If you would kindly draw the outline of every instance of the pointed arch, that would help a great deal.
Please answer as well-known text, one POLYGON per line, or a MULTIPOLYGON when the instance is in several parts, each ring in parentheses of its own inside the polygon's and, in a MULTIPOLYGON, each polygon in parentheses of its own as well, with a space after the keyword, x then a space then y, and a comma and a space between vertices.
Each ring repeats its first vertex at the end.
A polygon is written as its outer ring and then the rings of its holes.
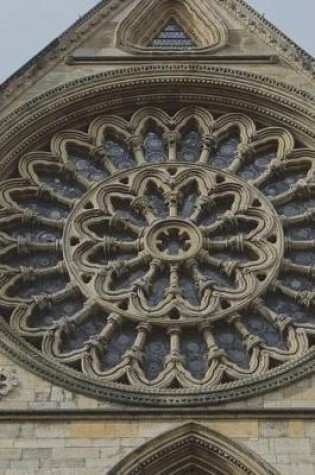
POLYGON ((214 475, 267 475, 280 475, 272 467, 245 447, 226 437, 197 423, 190 422, 169 431, 151 440, 129 455, 108 472, 108 475, 175 475, 179 474, 214 475))
MULTIPOLYGON (((165 27, 169 21, 176 22, 181 30, 185 32, 185 36, 191 41, 189 48, 194 54, 199 53, 207 53, 212 52, 224 47, 227 43, 228 39, 228 35, 226 26, 222 20, 213 11, 210 7, 201 3, 190 0, 183 1, 181 0, 142 0, 121 23, 118 28, 117 35, 117 46, 122 49, 135 53, 135 52, 152 54, 152 50, 155 54, 158 52, 165 53, 165 48, 159 43, 154 45, 154 40, 165 27)), ((178 52, 178 48, 166 48, 167 54, 174 52, 178 52)))

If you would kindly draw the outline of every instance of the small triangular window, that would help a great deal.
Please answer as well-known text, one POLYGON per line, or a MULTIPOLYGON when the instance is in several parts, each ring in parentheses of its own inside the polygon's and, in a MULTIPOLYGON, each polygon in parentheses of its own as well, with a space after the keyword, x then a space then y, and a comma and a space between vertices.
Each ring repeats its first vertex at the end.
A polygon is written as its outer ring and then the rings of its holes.
POLYGON ((153 40, 150 45, 151 47, 159 49, 187 49, 195 47, 196 45, 195 43, 174 18, 171 18, 166 24, 160 32, 153 40))

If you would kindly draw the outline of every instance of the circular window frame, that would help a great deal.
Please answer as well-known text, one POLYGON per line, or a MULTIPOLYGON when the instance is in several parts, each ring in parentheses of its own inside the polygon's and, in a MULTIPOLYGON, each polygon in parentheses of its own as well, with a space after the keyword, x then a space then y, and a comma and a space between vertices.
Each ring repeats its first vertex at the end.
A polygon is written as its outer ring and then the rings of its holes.
MULTIPOLYGON (((162 66, 154 65, 91 76, 62 86, 35 98, 9 114, 0 123, 1 139, 0 143, 1 157, 0 170, 4 178, 10 173, 20 155, 40 146, 50 136, 63 128, 88 121, 93 116, 123 109, 127 112, 156 101, 167 104, 171 92, 175 104, 201 104, 215 109, 246 110, 255 120, 285 125, 308 145, 315 147, 315 134, 312 130, 312 120, 314 113, 314 100, 308 94, 283 83, 279 83, 272 79, 240 71, 202 66, 190 68, 183 66, 162 66), (222 95, 215 94, 219 87, 222 95)), ((46 357, 12 331, 2 317, 0 323, 0 348, 20 365, 49 381, 70 390, 95 398, 148 406, 175 407, 225 403, 263 393, 296 381, 315 371, 315 350, 311 350, 307 355, 297 361, 285 364, 263 376, 251 378, 250 384, 241 381, 225 384, 213 391, 197 389, 156 390, 148 388, 137 389, 120 384, 104 382, 95 377, 81 374, 46 357)))

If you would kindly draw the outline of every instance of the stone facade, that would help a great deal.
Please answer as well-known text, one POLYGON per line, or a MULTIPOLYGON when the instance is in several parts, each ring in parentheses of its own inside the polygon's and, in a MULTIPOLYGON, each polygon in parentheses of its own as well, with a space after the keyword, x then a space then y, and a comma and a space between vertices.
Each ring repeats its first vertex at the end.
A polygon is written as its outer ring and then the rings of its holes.
MULTIPOLYGON (((204 0, 181 2, 154 2, 129 0, 113 1, 102 2, 54 43, 6 82, 1 91, 0 151, 1 155, 0 171, 4 179, 10 176, 25 153, 47 146, 47 138, 66 129, 78 127, 83 134, 89 122, 102 114, 119 114, 123 110, 130 116, 142 106, 167 107, 171 101, 176 111, 184 107, 197 105, 209 109, 217 115, 221 113, 248 114, 259 124, 288 129, 309 151, 309 160, 314 160, 314 60, 240 0, 204 0), (201 46, 195 57, 169 52, 157 62, 147 46, 150 37, 176 9, 184 28, 201 46), (151 28, 150 9, 153 5, 157 23, 151 28), (206 32, 204 20, 207 16, 211 28, 206 32), (195 22, 191 27, 188 13, 195 22)), ((185 394, 188 403, 176 404, 176 392, 168 402, 161 397, 158 404, 146 405, 147 399, 137 399, 137 387, 128 399, 111 392, 111 386, 92 385, 81 377, 77 378, 61 365, 57 371, 53 356, 49 359, 17 337, 2 318, 0 339, 0 475, 75 475, 126 474, 121 463, 141 451, 141 447, 192 423, 191 438, 195 437, 194 428, 209 429, 209 434, 218 434, 218 446, 225 443, 221 435, 237 445, 222 450, 226 459, 232 461, 232 453, 244 452, 238 473, 228 467, 224 473, 254 474, 248 453, 255 455, 262 474, 315 475, 315 391, 313 329, 299 331, 293 345, 298 356, 292 359, 287 369, 275 371, 257 384, 258 375, 241 391, 231 385, 229 402, 196 404, 189 393, 185 394)), ((147 474, 140 461, 132 473, 147 474)), ((282 144, 282 152, 290 141, 286 136, 282 144)), ((298 297, 311 300, 310 293, 298 297)), ((149 398, 154 392, 149 390, 144 397, 149 398)))

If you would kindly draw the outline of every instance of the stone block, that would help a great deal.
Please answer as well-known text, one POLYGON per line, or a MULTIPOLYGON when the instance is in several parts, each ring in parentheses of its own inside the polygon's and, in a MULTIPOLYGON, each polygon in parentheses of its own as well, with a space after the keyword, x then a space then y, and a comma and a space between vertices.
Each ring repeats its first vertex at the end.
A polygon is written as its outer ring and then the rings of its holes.
POLYGON ((249 437, 254 438, 258 437, 258 421, 247 419, 249 420, 224 420, 214 423, 214 430, 215 430, 229 437, 245 438, 249 437))
POLYGON ((136 437, 138 434, 138 424, 132 421, 122 421, 124 422, 118 421, 109 421, 104 423, 98 422, 72 422, 70 429, 70 437, 87 438, 97 438, 102 437, 106 438, 121 437, 136 437))
POLYGON ((41 469, 46 468, 57 468, 61 469, 70 468, 81 468, 86 466, 86 460, 85 458, 63 459, 59 459, 55 458, 57 459, 42 460, 41 463, 41 469))
POLYGON ((259 423, 259 436, 265 438, 273 438, 278 437, 280 438, 289 436, 289 422, 287 421, 275 420, 260 420, 259 423))
POLYGON ((36 428, 36 437, 41 438, 64 438, 69 436, 70 434, 70 424, 66 423, 39 423, 36 428))
POLYGON ((289 433, 291 438, 294 438, 305 437, 305 424, 303 420, 293 420, 289 422, 289 433))
POLYGON ((310 447, 310 442, 308 438, 291 439, 283 437, 284 438, 272 438, 269 440, 270 444, 271 453, 274 453, 276 456, 281 455, 285 455, 290 454, 293 460, 295 456, 311 456, 310 447))
POLYGON ((30 448, 26 448, 28 449, 23 449, 22 454, 23 461, 25 459, 46 459, 51 458, 52 454, 52 449, 50 448, 36 448, 32 449, 30 448))
POLYGON ((9 459, 13 460, 16 459, 20 459, 22 454, 22 450, 21 449, 11 448, 1 448, 0 451, 0 460, 3 459, 9 459))
POLYGON ((57 459, 67 459, 84 458, 88 459, 89 458, 99 458, 100 456, 100 450, 96 448, 53 448, 52 451, 52 458, 57 459))
POLYGON ((24 459, 20 460, 16 460, 11 462, 11 468, 21 470, 23 474, 27 474, 29 470, 35 470, 39 469, 39 459, 31 459, 25 460, 27 459, 24 459))

